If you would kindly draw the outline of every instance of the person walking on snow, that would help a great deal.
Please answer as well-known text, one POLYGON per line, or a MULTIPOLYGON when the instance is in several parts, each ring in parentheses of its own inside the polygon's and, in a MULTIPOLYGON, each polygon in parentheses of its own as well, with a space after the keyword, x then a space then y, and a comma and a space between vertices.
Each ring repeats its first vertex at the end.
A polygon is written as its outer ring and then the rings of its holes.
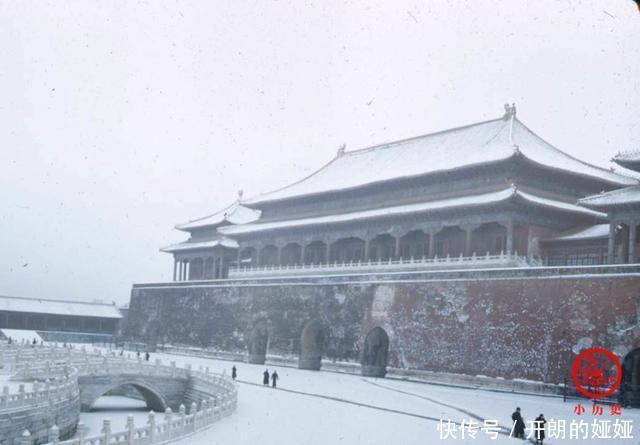
POLYGON ((269 384, 269 374, 268 369, 264 371, 263 376, 263 385, 268 386, 269 384))
POLYGON ((145 353, 145 361, 147 361, 147 363, 150 359, 150 355, 148 351, 146 352, 145 353))
POLYGON ((543 445, 543 441, 545 437, 545 428, 546 420, 542 413, 535 419, 534 426, 534 430, 535 434, 536 444, 543 445))
POLYGON ((277 381, 279 377, 277 373, 278 372, 274 370, 274 371, 271 376, 272 382, 272 387, 275 388, 276 388, 277 384, 277 381))
POLYGON ((232 379, 235 380, 236 380, 237 376, 237 370, 235 365, 233 365, 232 368, 232 379))
POLYGON ((521 407, 517 407, 515 412, 512 414, 513 428, 512 432, 514 438, 524 438, 525 428, 525 423, 521 415, 520 408, 521 407))

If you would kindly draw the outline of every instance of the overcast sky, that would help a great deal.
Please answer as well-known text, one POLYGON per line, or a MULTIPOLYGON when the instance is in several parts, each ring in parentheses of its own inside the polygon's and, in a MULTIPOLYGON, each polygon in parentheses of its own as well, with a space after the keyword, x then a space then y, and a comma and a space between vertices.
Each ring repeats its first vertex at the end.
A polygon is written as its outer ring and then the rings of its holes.
POLYGON ((603 165, 619 150, 640 147, 640 13, 632 0, 556 1, 382 1, 378 2, 226 1, 121 1, 2 1, 0 12, 0 294, 32 297, 127 302, 132 283, 169 280, 172 272, 172 259, 157 248, 186 238, 172 225, 211 213, 235 200, 238 188, 247 196, 277 188, 308 174, 332 158, 341 144, 349 150, 502 116, 504 102, 516 102, 519 118, 545 139, 577 157, 603 165))

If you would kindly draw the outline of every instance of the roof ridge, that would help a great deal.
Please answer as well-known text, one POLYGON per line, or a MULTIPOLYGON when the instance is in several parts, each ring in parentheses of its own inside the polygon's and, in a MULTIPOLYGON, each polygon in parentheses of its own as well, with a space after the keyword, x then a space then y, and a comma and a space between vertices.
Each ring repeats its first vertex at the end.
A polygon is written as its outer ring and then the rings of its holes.
POLYGON ((205 216, 191 220, 188 221, 184 223, 177 224, 174 226, 177 230, 180 226, 183 226, 209 218, 229 209, 234 206, 236 206, 240 204, 240 200, 236 200, 231 204, 215 212, 205 216))
POLYGON ((599 193, 587 196, 579 199, 578 202, 587 202, 591 200, 599 199, 601 196, 606 195, 610 196, 624 193, 630 189, 640 188, 640 184, 635 184, 637 185, 633 185, 612 190, 607 192, 603 191, 599 193))
MULTIPOLYGON (((343 155, 344 157, 371 151, 376 151, 381 149, 390 148, 393 146, 413 141, 446 133, 459 131, 493 122, 504 121, 503 117, 492 119, 442 130, 430 133, 423 134, 398 140, 391 141, 357 149, 352 151, 345 151, 343 155)), ((490 140, 496 137, 503 129, 502 127, 490 140)))
MULTIPOLYGON (((545 139, 536 133, 532 130, 516 117, 514 117, 515 121, 526 131, 537 138, 542 142, 549 148, 558 153, 572 160, 580 163, 587 166, 600 170, 604 172, 611 173, 630 179, 636 179, 632 177, 617 172, 612 169, 608 169, 582 160, 556 147, 545 139)), ((517 147, 520 149, 520 146, 517 147)))
POLYGON ((94 301, 90 302, 84 301, 64 300, 58 299, 37 298, 16 296, 0 295, 0 298, 15 299, 21 300, 36 301, 55 302, 66 303, 81 304, 94 305, 107 306, 111 307, 115 305, 114 304, 103 302, 98 302, 94 301))
MULTIPOLYGON (((251 206, 251 201, 257 200, 280 191, 287 189, 305 181, 322 171, 337 160, 368 152, 380 150, 386 148, 390 148, 395 145, 406 143, 412 141, 445 133, 463 130, 472 127, 505 120, 501 117, 447 129, 403 139, 387 142, 350 151, 342 151, 339 156, 336 156, 316 170, 299 180, 268 192, 259 194, 245 200, 239 200, 242 204, 247 203, 251 206)), ((496 137, 502 130, 501 128, 490 140, 496 137)))

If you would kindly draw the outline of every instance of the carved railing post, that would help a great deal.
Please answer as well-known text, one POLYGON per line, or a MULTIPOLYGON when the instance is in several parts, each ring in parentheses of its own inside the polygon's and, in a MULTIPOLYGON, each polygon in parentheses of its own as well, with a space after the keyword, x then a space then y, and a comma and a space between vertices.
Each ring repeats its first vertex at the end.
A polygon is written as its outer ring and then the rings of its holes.
POLYGON ((105 419, 104 421, 103 419, 103 426, 101 432, 102 434, 103 432, 103 443, 105 444, 109 444, 111 439, 111 422, 109 419, 105 419))
POLYGON ((186 418, 186 408, 184 404, 179 405, 180 425, 180 431, 184 433, 185 432, 186 418))
POLYGON ((149 426, 149 444, 153 444, 155 439, 156 427, 155 415, 154 411, 150 411, 148 415, 148 418, 147 423, 149 426))
POLYGON ((192 425, 192 431, 196 432, 197 428, 197 423, 198 415, 197 406, 196 402, 192 402, 190 408, 190 412, 189 412, 192 417, 193 421, 192 425))
POLYGON ((86 433, 86 428, 84 424, 85 423, 79 422, 77 426, 78 445, 84 445, 86 433))
POLYGON ((31 434, 28 430, 24 430, 24 431, 21 436, 20 443, 20 445, 32 445, 32 441, 31 434))
POLYGON ((172 427, 172 412, 171 408, 167 407, 165 411, 165 415, 166 431, 167 431, 169 435, 172 427))
POLYGON ((9 401, 9 387, 7 386, 3 386, 2 394, 2 398, 0 402, 0 407, 4 409, 8 407, 9 401))
POLYGON ((60 434, 59 428, 55 423, 49 430, 48 437, 48 441, 54 445, 58 444, 59 440, 59 432, 60 434))
POLYGON ((134 417, 130 414, 127 418, 126 426, 127 432, 126 431, 127 437, 127 445, 133 445, 134 441, 134 428, 135 430, 134 417))

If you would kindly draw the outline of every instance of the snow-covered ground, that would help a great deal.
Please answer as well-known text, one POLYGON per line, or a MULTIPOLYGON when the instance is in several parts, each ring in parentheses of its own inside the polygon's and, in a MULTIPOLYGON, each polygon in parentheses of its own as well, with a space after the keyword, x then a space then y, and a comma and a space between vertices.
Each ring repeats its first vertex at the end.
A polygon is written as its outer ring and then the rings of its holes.
MULTIPOLYGON (((563 402, 558 398, 467 389, 397 380, 368 378, 348 374, 307 371, 292 368, 235 363, 238 369, 239 398, 237 411, 206 430, 177 442, 178 445, 226 445, 259 443, 265 445, 327 445, 334 444, 367 445, 451 443, 469 444, 512 443, 516 440, 501 434, 495 441, 480 430, 475 438, 461 438, 441 440, 438 428, 439 420, 470 421, 496 420, 505 428, 511 428, 510 416, 516 406, 521 406, 525 420, 531 420, 541 413, 548 419, 565 419, 567 428, 565 440, 546 440, 544 444, 602 444, 639 443, 636 425, 640 425, 640 409, 623 409, 621 420, 632 420, 635 439, 570 439, 570 421, 583 420, 590 424, 595 419, 615 421, 618 416, 611 416, 606 405, 601 416, 591 414, 591 403, 581 401, 586 410, 580 417, 573 412, 578 401, 563 402), (280 377, 278 389, 262 386, 262 373, 266 368, 277 371, 280 377)), ((120 396, 108 396, 100 399, 91 413, 82 413, 81 420, 89 429, 90 436, 99 433, 105 418, 110 418, 113 432, 124 430, 127 416, 132 414, 138 427, 146 424, 148 411, 143 402, 120 396)), ((201 365, 209 367, 211 371, 230 374, 233 362, 158 353, 152 354, 151 361, 159 357, 165 363, 176 361, 180 366, 189 363, 196 369, 201 365)), ((0 374, 0 385, 8 383, 7 375, 0 374)), ((11 382, 12 391, 18 382, 11 382)))
MULTIPOLYGON (((440 434, 437 428, 439 419, 458 421, 473 419, 499 420, 500 425, 511 428, 510 416, 517 405, 521 407, 525 420, 533 420, 539 413, 544 413, 546 418, 566 419, 566 440, 544 441, 550 444, 572 443, 601 444, 638 443, 637 439, 632 440, 612 439, 569 440, 569 423, 574 419, 592 422, 595 418, 614 421, 616 417, 610 415, 608 406, 602 416, 592 416, 590 403, 582 402, 587 411, 579 417, 573 411, 577 401, 563 403, 561 399, 538 396, 528 396, 479 390, 465 389, 386 379, 363 378, 359 376, 327 372, 307 371, 289 368, 236 363, 240 385, 238 409, 233 415, 213 425, 210 429, 178 442, 181 445, 204 445, 254 443, 281 445, 296 444, 317 445, 340 444, 366 445, 387 444, 465 443, 472 444, 495 443, 513 443, 514 439, 501 435, 494 441, 481 432, 474 438, 440 440, 440 434), (276 369, 280 377, 278 390, 261 386, 262 373, 265 368, 276 369)), ((154 354, 152 359, 173 360, 180 364, 189 362, 194 366, 209 366, 212 371, 230 373, 231 362, 194 357, 154 354)), ((624 409, 621 419, 632 419, 636 436, 635 426, 640 424, 640 409, 624 409)))
POLYGON ((125 429, 128 416, 133 416, 135 424, 139 426, 146 425, 149 411, 143 401, 121 396, 103 396, 97 400, 91 412, 81 413, 80 421, 88 428, 88 434, 91 435, 99 434, 105 418, 111 421, 112 432, 121 431, 125 429))

